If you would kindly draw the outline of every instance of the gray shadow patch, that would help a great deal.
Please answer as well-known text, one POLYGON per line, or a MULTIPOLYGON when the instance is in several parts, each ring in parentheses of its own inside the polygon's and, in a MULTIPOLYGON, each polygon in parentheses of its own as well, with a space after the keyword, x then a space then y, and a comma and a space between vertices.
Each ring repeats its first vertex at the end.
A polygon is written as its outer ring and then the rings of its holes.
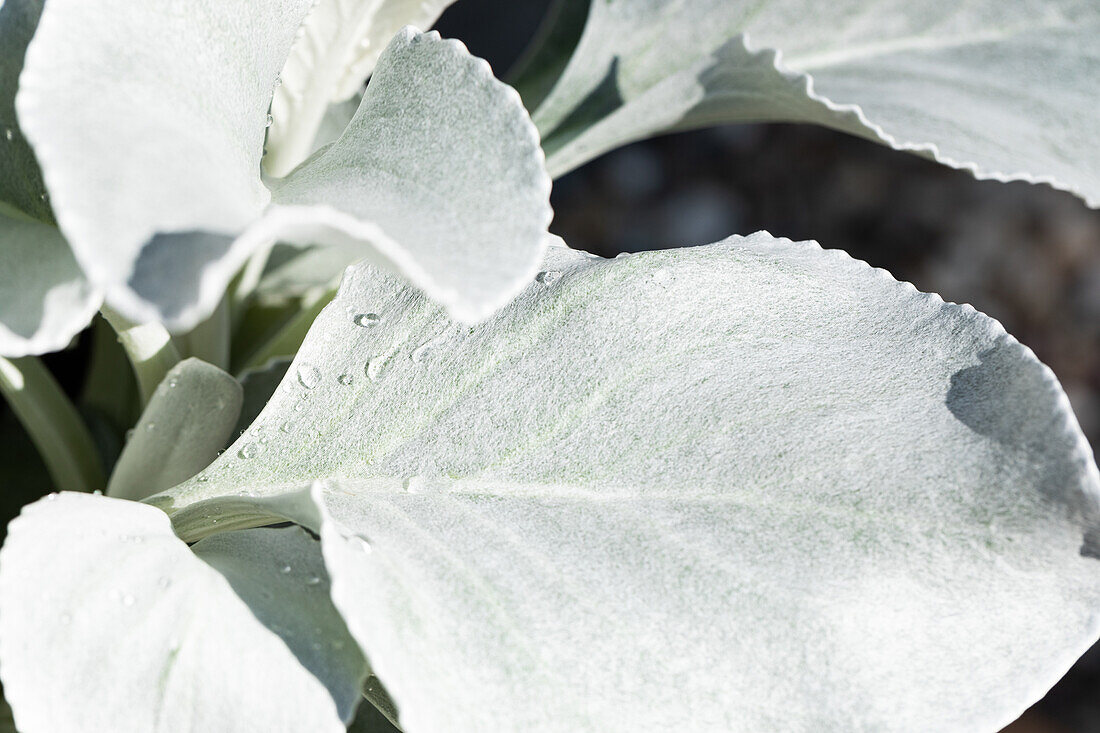
POLYGON ((1085 532, 1082 544, 1079 553, 1083 557, 1100 560, 1100 529, 1093 528, 1085 532))
MULTIPOLYGON (((1066 426, 1059 406, 1060 396, 1057 386, 1048 379, 1046 369, 1037 360, 1025 358, 1023 352, 1007 338, 1002 338, 996 346, 979 353, 980 364, 959 370, 951 376, 946 405, 955 418, 977 433, 995 440, 1009 451, 1003 459, 1033 483, 1044 498, 1065 508, 1070 519, 1088 526, 1096 526, 1100 518, 1095 499, 1087 489, 1087 461, 1079 450, 1078 437, 1066 426)), ((1089 529, 1083 538, 1082 555, 1100 558, 1100 531, 1089 529)))
POLYGON ((1012 448, 1037 448, 1048 440, 1056 398, 1053 388, 1046 380, 1045 371, 1039 363, 1023 359, 1008 341, 1003 341, 979 354, 980 364, 959 370, 951 378, 945 404, 955 417, 972 430, 1012 448))
POLYGON ((177 320, 185 310, 197 304, 199 287, 203 272, 209 264, 225 257, 235 241, 234 236, 202 231, 187 231, 158 234, 148 241, 140 253, 128 282, 132 290, 143 299, 156 304, 165 320, 177 320))

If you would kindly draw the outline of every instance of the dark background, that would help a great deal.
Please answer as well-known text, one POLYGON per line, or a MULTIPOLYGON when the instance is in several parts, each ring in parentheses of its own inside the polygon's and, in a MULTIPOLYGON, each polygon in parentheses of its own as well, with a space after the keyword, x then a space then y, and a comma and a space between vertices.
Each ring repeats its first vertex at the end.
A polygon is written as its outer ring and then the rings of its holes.
MULTIPOLYGON (((760 230, 795 239, 815 239, 827 248, 841 249, 947 300, 970 304, 995 318, 1056 371, 1093 446, 1100 440, 1100 211, 1089 210, 1076 197, 1041 186, 976 181, 967 174, 840 133, 798 124, 729 126, 672 135, 620 148, 555 181, 552 201, 556 217, 551 229, 571 246, 606 256, 628 251, 698 245, 760 230)), ((536 28, 549 0, 460 0, 436 24, 443 35, 462 39, 473 53, 489 60, 498 76, 504 76, 536 28)), ((1100 733, 1100 645, 1083 658, 1058 686, 1008 730, 1014 733, 1100 733)))

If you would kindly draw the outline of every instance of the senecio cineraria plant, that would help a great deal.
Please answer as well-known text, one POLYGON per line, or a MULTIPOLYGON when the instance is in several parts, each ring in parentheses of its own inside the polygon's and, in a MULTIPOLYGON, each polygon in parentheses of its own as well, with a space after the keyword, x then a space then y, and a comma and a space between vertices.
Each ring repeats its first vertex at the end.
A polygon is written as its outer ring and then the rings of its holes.
POLYGON ((567 0, 557 6, 508 86, 459 43, 427 32, 447 0, 5 0, 0 8, 0 239, 0 384, 59 488, 13 520, 0 556, 0 678, 21 733, 191 731, 282 733, 361 731, 996 731, 1043 694, 1096 638, 1100 627, 1100 474, 1056 377, 991 318, 910 287, 842 253, 759 233, 701 247, 598 259, 549 236, 551 179, 618 145, 670 130, 761 119, 819 123, 993 179, 1044 182, 1100 206, 1100 5, 1093 0, 567 0), (64 348, 94 321, 89 395, 78 410, 35 356, 64 348), (111 427, 132 430, 118 457, 109 450, 111 427))

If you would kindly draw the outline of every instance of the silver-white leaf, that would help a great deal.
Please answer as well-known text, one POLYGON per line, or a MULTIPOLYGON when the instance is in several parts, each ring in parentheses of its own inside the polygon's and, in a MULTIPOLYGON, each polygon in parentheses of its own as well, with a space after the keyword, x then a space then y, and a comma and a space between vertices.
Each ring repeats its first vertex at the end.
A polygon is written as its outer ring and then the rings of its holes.
POLYGON ((836 251, 759 235, 695 249, 638 254, 608 261, 554 246, 535 282, 497 317, 474 329, 459 325, 414 291, 369 266, 352 267, 336 300, 320 315, 277 394, 236 446, 197 478, 150 501, 171 511, 178 532, 192 539, 228 528, 291 518, 321 534, 336 604, 395 703, 406 731, 921 730, 997 731, 1043 694, 1097 637, 1100 606, 1100 482, 1092 454, 1053 375, 994 321, 965 306, 946 304, 836 251))
POLYGON ((1100 92, 1100 6, 1090 0, 975 0, 913 3, 900 0, 843 0, 827 3, 780 0, 749 4, 712 0, 630 0, 614 3, 592 2, 586 28, 562 76, 534 114, 546 141, 551 172, 558 175, 613 147, 657 133, 721 123, 769 120, 818 123, 928 157, 986 179, 1039 181, 1075 193, 1093 207, 1100 206, 1100 152, 1093 143, 1100 131, 1096 100, 1100 92))

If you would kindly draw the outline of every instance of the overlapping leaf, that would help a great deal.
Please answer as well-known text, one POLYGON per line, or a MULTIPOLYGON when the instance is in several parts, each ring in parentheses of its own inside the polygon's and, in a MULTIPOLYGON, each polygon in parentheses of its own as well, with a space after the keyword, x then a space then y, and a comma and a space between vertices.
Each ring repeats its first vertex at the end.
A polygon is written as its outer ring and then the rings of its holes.
POLYGON ((1030 0, 1008 3, 991 0, 910 3, 897 0, 846 0, 828 3, 782 0, 746 3, 705 0, 676 1, 591 2, 587 24, 562 75, 534 115, 545 137, 551 171, 558 175, 615 146, 661 132, 720 123, 771 120, 818 123, 923 155, 990 179, 1040 181, 1074 192, 1092 206, 1100 206, 1100 154, 1093 142, 1100 129, 1095 103, 1100 90, 1100 7, 1088 0, 1030 0))

